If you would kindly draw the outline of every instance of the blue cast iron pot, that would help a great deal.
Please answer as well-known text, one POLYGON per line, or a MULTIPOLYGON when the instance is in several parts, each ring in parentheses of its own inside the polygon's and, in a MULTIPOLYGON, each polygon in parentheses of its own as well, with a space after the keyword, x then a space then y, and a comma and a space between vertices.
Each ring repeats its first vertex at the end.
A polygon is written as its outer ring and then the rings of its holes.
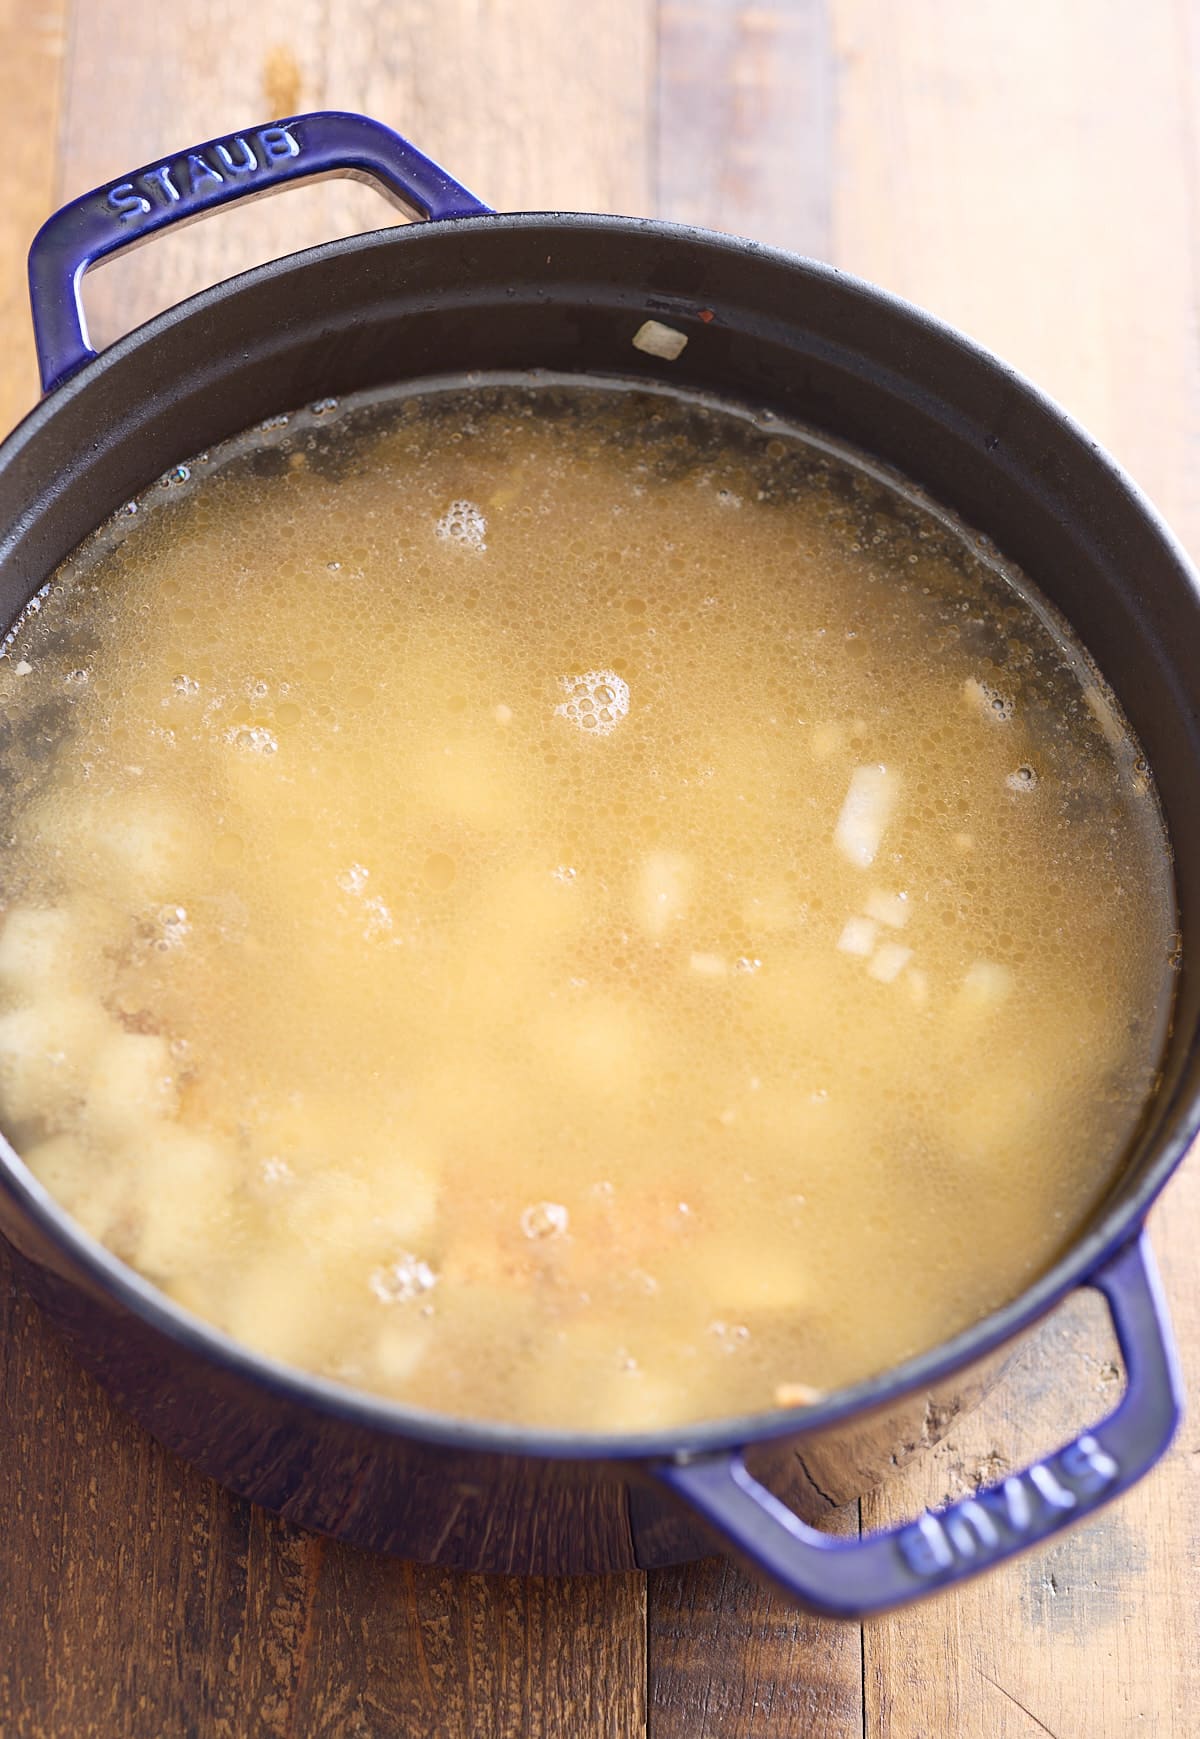
POLYGON ((0 608, 8 625, 65 555, 120 505, 180 461, 281 410, 399 380, 452 373, 549 369, 697 389, 817 427, 900 468, 1023 567, 1070 621, 1116 692, 1154 767, 1173 843, 1183 945, 1175 1020, 1158 1088, 1107 1202, 1058 1262, 1013 1303, 937 1349, 815 1405, 640 1436, 568 1435, 435 1416, 274 1365, 189 1317, 73 1225, 0 1140, 0 1221, 24 1285, 93 1372, 163 1442, 245 1497, 357 1544, 462 1567, 545 1573, 649 1566, 728 1549, 815 1611, 855 1617, 915 1598, 994 1564, 1090 1513, 1140 1479, 1166 1450, 1180 1415, 1179 1377, 1142 1227, 1148 1210, 1195 1135, 1200 1111, 1198 968, 1189 940, 1200 891, 1200 615, 1197 577, 1168 531, 1126 476, 1073 422, 997 360, 911 306, 827 267, 712 233, 642 220, 570 214, 495 214, 389 129, 355 115, 320 113, 256 129, 167 158, 65 206, 39 232, 29 259, 34 325, 47 397, 0 449, 0 608), (872 1483, 937 1395, 961 1406, 1014 1338, 1078 1285, 1095 1286, 1108 1302, 1129 1377, 1116 1411, 1041 1463, 897 1530, 847 1541, 810 1526, 822 1499, 844 1499, 872 1483), (170 310, 97 356, 88 346, 79 299, 82 274, 100 258, 226 203, 330 173, 370 179, 425 224, 334 242, 256 269, 170 310), (633 333, 654 316, 688 335, 684 354, 668 365, 630 347, 633 333))

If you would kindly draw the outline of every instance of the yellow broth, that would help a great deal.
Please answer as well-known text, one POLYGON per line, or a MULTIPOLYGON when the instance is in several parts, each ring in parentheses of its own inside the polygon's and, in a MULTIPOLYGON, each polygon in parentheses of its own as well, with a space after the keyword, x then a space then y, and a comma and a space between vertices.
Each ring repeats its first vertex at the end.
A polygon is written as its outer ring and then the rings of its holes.
POLYGON ((1169 857, 1154 790, 1115 703, 1043 603, 978 539, 868 464, 787 428, 660 394, 511 381, 312 407, 172 472, 66 563, 11 636, 0 666, 9 837, 0 880, 0 1114, 32 1170, 80 1223, 187 1308, 271 1357, 449 1414, 587 1429, 651 1427, 809 1400, 933 1345, 1016 1295, 1061 1252, 1110 1187, 1153 1084, 1169 1012, 1173 910, 1169 857))

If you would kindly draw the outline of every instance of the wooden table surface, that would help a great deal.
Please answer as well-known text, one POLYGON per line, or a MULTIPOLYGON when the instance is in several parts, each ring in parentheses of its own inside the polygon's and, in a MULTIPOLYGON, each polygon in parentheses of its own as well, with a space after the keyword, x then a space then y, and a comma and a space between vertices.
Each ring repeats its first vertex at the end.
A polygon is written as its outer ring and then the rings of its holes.
MULTIPOLYGON (((182 145, 311 106, 358 108, 392 123, 498 208, 582 208, 656 215, 729 229, 837 262, 927 306, 1000 352, 1061 400, 1116 452, 1200 555, 1200 147, 1200 15, 1193 0, 612 0, 214 0, 186 7, 108 0, 0 0, 0 425, 9 426, 34 402, 35 382, 24 289, 24 249, 43 217, 65 198, 182 145)), ((7 1284, 0 1286, 3 1403, 0 1463, 0 1736, 62 1739, 284 1736, 613 1739, 1035 1739, 1185 1739, 1200 1735, 1200 1426, 1192 1419, 1156 1475, 1102 1518, 979 1583, 861 1630, 802 1617, 719 1561, 645 1575, 554 1582, 465 1577, 366 1556, 301 1533, 225 1495, 118 1416, 7 1284)), ((985 1407, 892 1483, 833 1519, 850 1532, 907 1516, 1057 1442, 1111 1405, 1119 1378, 1101 1311, 1082 1297, 1045 1324, 985 1407)), ((369 190, 344 184, 307 189, 209 221, 104 268, 87 285, 94 336, 103 342, 204 282, 307 243, 393 219, 369 190)), ((1200 1164, 1194 1160, 1168 1191, 1153 1224, 1194 1398, 1200 1396, 1200 1164)))

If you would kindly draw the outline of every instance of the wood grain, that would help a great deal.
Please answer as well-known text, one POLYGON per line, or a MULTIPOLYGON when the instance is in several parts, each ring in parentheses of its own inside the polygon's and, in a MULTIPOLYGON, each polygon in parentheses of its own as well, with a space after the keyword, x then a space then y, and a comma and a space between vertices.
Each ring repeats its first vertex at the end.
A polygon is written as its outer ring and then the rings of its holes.
MULTIPOLYGON (((798 1612, 787 1600, 749 1579, 723 1558, 651 1573, 648 1579, 647 1632, 649 1679, 649 1739, 861 1739, 863 1715, 860 1630, 857 1625, 835 1623, 798 1612)), ((831 1515, 826 1525, 832 1533, 857 1534, 859 1523, 857 1503, 831 1515)))
POLYGON ((29 242, 54 203, 60 100, 63 77, 66 0, 53 0, 31 12, 22 0, 0 0, 0 199, 0 431, 4 432, 34 404, 39 386, 30 332, 25 264, 29 242))
MULTIPOLYGON (((1136 9, 1071 0, 1044 7, 990 0, 965 8, 915 0, 901 11, 884 0, 833 0, 833 46, 841 67, 833 230, 837 263, 867 274, 962 325, 1052 390, 1128 464, 1194 550, 1200 551, 1200 358, 1193 321, 1197 297, 1198 180, 1195 9, 1159 1, 1136 9)), ((1050 1549, 866 1632, 867 1733, 885 1739, 953 1733, 961 1739, 1031 1739, 1035 1734, 1120 1739, 1139 1731, 1176 1739, 1195 1733, 1200 1677, 1200 1613, 1195 1592, 1200 1556, 1200 1458, 1195 1425, 1187 1425, 1168 1462, 1120 1505, 1050 1549)), ((1111 1405, 1115 1393, 1098 1310, 1047 1325, 1004 1386, 935 1453, 863 1503, 864 1526, 884 1526, 972 1485, 979 1476, 1050 1448, 1111 1405)), ((1194 1397, 1200 1336, 1194 1253, 1200 1233, 1200 1186, 1194 1161, 1170 1190, 1153 1223, 1194 1397)))
POLYGON ((827 257, 830 248, 834 76, 826 0, 662 0, 659 13, 657 160, 655 216, 724 230, 818 257, 827 257))

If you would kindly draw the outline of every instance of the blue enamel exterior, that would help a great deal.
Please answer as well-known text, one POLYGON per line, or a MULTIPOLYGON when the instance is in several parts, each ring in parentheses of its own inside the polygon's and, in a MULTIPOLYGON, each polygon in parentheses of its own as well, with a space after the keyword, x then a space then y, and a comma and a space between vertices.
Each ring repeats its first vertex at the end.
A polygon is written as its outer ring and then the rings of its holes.
POLYGON ((196 220, 228 204, 274 193, 296 181, 339 177, 369 181, 409 215, 434 221, 480 215, 490 209, 402 137, 372 118, 326 110, 271 123, 187 149, 86 194, 59 209, 40 229, 30 249, 28 272, 33 323, 43 391, 50 392, 96 356, 88 341, 81 291, 84 274, 102 258, 145 241, 166 228, 196 220))
MULTIPOLYGON (((274 1367, 193 1322, 70 1225, 0 1138, 0 1223, 36 1296, 87 1358, 98 1306, 126 1325, 140 1351, 129 1361, 137 1379, 124 1398, 168 1441, 197 1444, 197 1459, 218 1466, 222 1456, 191 1423, 185 1433, 170 1416, 170 1361, 210 1372, 217 1402, 227 1396, 231 1419, 243 1417, 249 1394, 304 1459, 295 1433, 308 1431, 313 1443, 367 1426, 392 1432, 409 1454, 388 1489, 397 1514, 396 1548, 424 1549, 420 1518, 439 1480, 458 1479, 465 1493, 483 1457, 497 1482, 511 1464, 515 1489, 526 1489, 530 1463, 546 1468, 541 1487, 548 1529, 588 1526, 580 1482, 639 1478, 683 1503, 730 1550, 811 1609, 849 1618, 883 1610, 979 1572, 1094 1511, 1139 1480, 1165 1452, 1180 1418, 1181 1391, 1166 1313, 1142 1232, 1145 1211, 1167 1176, 1162 1169, 1102 1243, 1093 1239, 1075 1277, 1100 1289, 1108 1303, 1128 1372, 1127 1392, 1114 1412, 1057 1453, 975 1496, 896 1530, 858 1540, 834 1539, 808 1526, 748 1472, 745 1447, 787 1437, 796 1427, 783 1415, 697 1428, 673 1439, 561 1437, 431 1418, 274 1367), (162 1426, 153 1409, 161 1391, 162 1426)), ((489 209, 397 134, 364 117, 327 111, 277 122, 183 151, 79 198, 47 220, 30 250, 30 288, 39 361, 48 394, 92 361, 79 297, 82 276, 94 262, 178 223, 312 176, 349 175, 375 182, 407 211, 437 222, 487 216, 489 209)), ((835 1425, 971 1361, 981 1338, 970 1333, 907 1368, 811 1408, 814 1426, 835 1425)), ((1037 1286, 1005 1315, 1004 1334, 1015 1333, 1049 1308, 1073 1281, 1037 1286)), ((326 1518, 318 1494, 303 1513, 315 1525, 345 1533, 341 1512, 326 1518)), ((270 1504, 274 1487, 266 1483, 240 1488, 270 1504)), ((1127 479, 1113 468, 1114 485, 1135 497, 1127 479)), ((1178 1136, 1169 1151, 1172 1166, 1185 1151, 1178 1136)), ((858 285, 854 291, 886 304, 883 294, 858 285)))

